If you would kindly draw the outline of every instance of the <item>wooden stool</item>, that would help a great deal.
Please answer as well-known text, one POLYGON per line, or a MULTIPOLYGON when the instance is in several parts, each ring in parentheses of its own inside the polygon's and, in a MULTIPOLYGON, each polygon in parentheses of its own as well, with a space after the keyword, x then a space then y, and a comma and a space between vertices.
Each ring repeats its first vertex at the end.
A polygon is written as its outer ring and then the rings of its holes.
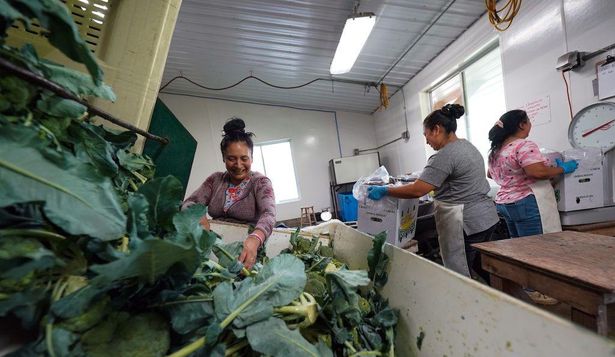
POLYGON ((311 207, 302 207, 301 210, 300 227, 304 227, 304 221, 306 222, 308 226, 312 225, 317 222, 313 206, 309 206, 311 207))

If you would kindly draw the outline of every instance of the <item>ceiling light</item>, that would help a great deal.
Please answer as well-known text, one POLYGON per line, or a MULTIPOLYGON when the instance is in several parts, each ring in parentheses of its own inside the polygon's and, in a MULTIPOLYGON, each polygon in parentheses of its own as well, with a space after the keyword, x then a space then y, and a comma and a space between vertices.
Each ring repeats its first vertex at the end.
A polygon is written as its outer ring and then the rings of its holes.
POLYGON ((347 19, 330 68, 330 74, 342 74, 350 71, 363 47, 375 23, 375 17, 373 13, 358 13, 347 19))

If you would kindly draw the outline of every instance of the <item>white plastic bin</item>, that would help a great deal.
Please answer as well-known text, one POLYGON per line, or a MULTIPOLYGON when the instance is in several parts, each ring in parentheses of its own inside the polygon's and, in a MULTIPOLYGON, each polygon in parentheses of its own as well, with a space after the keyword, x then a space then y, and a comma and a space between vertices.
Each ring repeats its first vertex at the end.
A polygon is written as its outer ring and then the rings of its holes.
MULTIPOLYGON (((400 310, 400 318, 397 329, 396 352, 397 356, 542 356, 574 357, 583 356, 615 356, 615 343, 588 330, 451 271, 421 257, 388 244, 385 249, 391 259, 388 283, 383 290, 383 295, 389 299, 390 305, 400 310), (422 349, 417 348, 417 338, 423 332, 422 349)), ((321 234, 332 239, 335 255, 354 269, 367 269, 366 256, 372 244, 369 236, 334 220, 312 228, 307 234, 321 234)), ((247 235, 247 226, 212 222, 212 229, 222 235, 226 241, 243 240, 247 235)), ((275 230, 268 242, 267 254, 272 257, 288 247, 291 231, 275 230)))

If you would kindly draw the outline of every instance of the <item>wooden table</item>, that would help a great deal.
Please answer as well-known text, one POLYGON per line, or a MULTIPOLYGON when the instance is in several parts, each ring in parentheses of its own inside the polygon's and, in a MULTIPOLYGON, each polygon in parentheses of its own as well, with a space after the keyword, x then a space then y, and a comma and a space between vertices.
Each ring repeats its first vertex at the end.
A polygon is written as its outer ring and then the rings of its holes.
POLYGON ((615 221, 609 221, 603 222, 590 224, 576 225, 563 226, 562 229, 566 231, 571 231, 584 232, 603 235, 610 236, 615 236, 615 221))
POLYGON ((570 305, 570 318, 577 323, 596 330, 599 334, 607 335, 615 324, 615 238, 611 237, 581 232, 566 231, 554 233, 475 244, 473 246, 481 252, 482 267, 490 273, 491 286, 513 295, 524 296, 520 287, 532 288, 570 305))

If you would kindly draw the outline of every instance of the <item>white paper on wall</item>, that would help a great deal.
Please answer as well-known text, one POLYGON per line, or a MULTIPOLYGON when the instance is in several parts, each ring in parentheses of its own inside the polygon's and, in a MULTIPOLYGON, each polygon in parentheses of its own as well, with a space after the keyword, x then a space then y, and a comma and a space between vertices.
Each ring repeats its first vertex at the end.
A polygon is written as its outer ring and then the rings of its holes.
POLYGON ((599 98, 600 100, 608 98, 615 96, 615 62, 607 64, 598 67, 598 86, 599 98))
POLYGON ((551 122, 550 97, 547 95, 542 97, 531 100, 527 102, 519 108, 526 111, 529 118, 533 125, 542 125, 551 122))

